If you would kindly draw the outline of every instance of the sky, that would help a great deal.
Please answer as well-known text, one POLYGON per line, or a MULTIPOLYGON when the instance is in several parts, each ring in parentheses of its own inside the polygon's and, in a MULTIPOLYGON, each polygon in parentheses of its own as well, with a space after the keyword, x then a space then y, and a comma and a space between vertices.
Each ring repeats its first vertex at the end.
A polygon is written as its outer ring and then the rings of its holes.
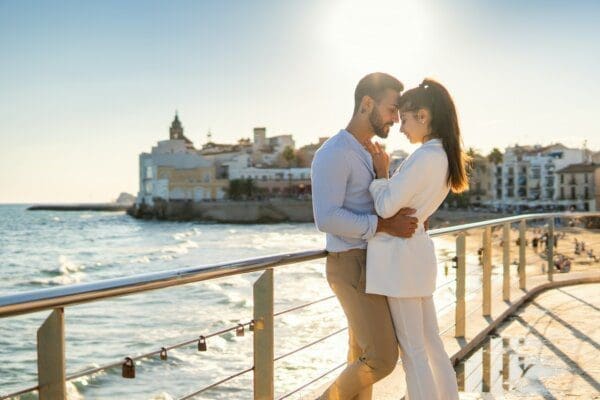
MULTIPOLYGON (((73 202, 98 202, 114 200, 120 192, 138 193, 138 155, 166 138, 176 109, 188 137, 200 148, 210 130, 213 141, 227 143, 251 136, 253 127, 266 126, 268 135, 293 134, 298 147, 344 129, 352 113, 354 85, 367 73, 381 71, 397 76, 409 89, 426 77, 433 77, 446 86, 455 99, 465 146, 487 154, 493 147, 560 142, 569 146, 600 150, 600 23, 600 1, 497 1, 385 0, 355 1, 332 0, 244 1, 34 1, 0 0, 0 203, 73 202)), ((395 125, 386 141, 389 149, 414 150, 395 125)))

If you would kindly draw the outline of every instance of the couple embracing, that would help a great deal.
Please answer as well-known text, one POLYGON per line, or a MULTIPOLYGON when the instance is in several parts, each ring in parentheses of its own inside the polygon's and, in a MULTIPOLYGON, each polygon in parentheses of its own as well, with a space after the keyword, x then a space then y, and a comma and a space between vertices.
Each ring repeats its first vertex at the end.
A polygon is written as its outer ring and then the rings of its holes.
POLYGON ((455 106, 447 90, 437 81, 426 79, 418 86, 403 93, 403 83, 388 74, 372 73, 360 80, 355 91, 355 102, 353 115, 347 127, 326 141, 316 153, 312 166, 312 182, 314 215, 318 229, 326 233, 327 262, 326 267, 327 280, 340 302, 348 321, 349 340, 348 365, 320 399, 363 400, 372 399, 372 384, 394 371, 400 351, 407 382, 407 400, 458 400, 458 392, 455 374, 440 338, 432 295, 435 289, 437 265, 433 242, 426 232, 428 218, 439 207, 450 190, 459 194, 468 187, 466 168, 467 157, 463 151, 455 106), (401 121, 401 130, 412 144, 422 144, 389 176, 390 158, 380 145, 372 142, 373 137, 386 138, 391 127, 401 121))

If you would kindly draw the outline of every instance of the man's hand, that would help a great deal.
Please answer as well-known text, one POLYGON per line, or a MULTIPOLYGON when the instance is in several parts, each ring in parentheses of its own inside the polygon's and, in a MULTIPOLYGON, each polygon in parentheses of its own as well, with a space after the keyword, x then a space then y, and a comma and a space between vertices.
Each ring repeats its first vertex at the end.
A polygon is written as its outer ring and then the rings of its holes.
POLYGON ((411 237, 417 228, 418 218, 409 216, 416 212, 416 210, 411 208, 402 208, 392 217, 385 219, 378 217, 378 221, 377 232, 384 232, 393 236, 407 238, 411 237))

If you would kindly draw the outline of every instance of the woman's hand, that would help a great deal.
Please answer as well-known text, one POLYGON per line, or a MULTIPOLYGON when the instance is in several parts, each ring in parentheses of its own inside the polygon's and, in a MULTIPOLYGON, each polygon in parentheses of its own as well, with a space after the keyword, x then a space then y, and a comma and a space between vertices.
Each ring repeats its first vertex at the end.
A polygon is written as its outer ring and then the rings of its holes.
POLYGON ((384 150, 378 142, 374 144, 370 141, 365 141, 364 146, 371 155, 372 156, 374 169, 377 176, 377 178, 389 178, 389 174, 390 158, 388 154, 384 150))

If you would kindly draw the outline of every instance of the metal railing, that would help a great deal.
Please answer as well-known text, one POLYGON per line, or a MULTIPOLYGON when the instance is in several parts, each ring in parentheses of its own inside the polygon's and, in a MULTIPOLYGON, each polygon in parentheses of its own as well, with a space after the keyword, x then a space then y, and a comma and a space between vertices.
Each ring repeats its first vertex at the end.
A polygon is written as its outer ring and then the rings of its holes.
MULTIPOLYGON (((133 366, 128 373, 135 376, 135 360, 159 355, 162 359, 166 359, 168 350, 197 343, 199 352, 206 350, 206 339, 229 332, 235 331, 238 336, 243 335, 246 327, 253 333, 254 365, 187 395, 181 399, 191 398, 220 384, 246 373, 254 372, 254 399, 273 399, 275 395, 274 386, 274 362, 311 346, 346 330, 341 329, 280 356, 274 356, 274 317, 335 298, 330 296, 274 313, 273 269, 286 265, 324 258, 328 253, 324 250, 315 250, 256 258, 204 266, 177 269, 26 292, 0 297, 0 318, 48 310, 53 310, 38 331, 38 385, 0 397, 2 399, 37 390, 41 399, 66 399, 66 381, 107 369, 122 366, 124 377, 128 366, 133 366), (252 320, 220 331, 208 334, 121 361, 86 370, 67 376, 64 350, 65 334, 64 329, 65 307, 180 285, 258 271, 263 272, 253 286, 254 314, 252 320)), ((429 234, 433 237, 456 233, 456 256, 443 259, 439 262, 453 262, 456 269, 456 277, 442 283, 436 290, 455 284, 456 300, 442 307, 439 311, 455 307, 454 323, 440 333, 444 334, 454 327, 456 337, 465 337, 467 318, 481 308, 483 316, 490 316, 492 304, 492 245, 498 243, 492 241, 492 227, 502 227, 502 299, 510 301, 510 244, 511 224, 518 224, 519 232, 518 244, 519 248, 518 275, 519 289, 525 289, 527 284, 526 265, 526 222, 532 220, 544 220, 547 237, 554 238, 554 222, 556 218, 600 217, 599 212, 581 212, 577 213, 555 213, 527 214, 430 230, 429 234), (466 238, 465 233, 470 230, 483 228, 481 253, 482 283, 477 289, 467 291, 466 238), (480 289, 482 293, 482 305, 466 313, 466 297, 480 289)), ((552 282, 554 270, 554 240, 548 240, 546 250, 547 266, 547 279, 552 282)), ((342 367, 343 363, 280 398, 286 398, 342 367)))

